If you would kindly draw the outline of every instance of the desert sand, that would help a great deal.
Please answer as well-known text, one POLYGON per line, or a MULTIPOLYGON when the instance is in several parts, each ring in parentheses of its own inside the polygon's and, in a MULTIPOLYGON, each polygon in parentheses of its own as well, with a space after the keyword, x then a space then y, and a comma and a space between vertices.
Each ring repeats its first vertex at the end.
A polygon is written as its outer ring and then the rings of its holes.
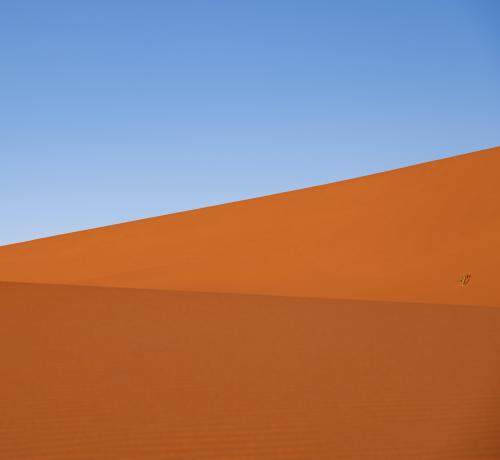
POLYGON ((500 459, 500 285, 495 281, 500 261, 500 147, 323 186, 0 247, 0 460, 188 459, 241 460, 320 459, 374 460, 413 459, 500 459))
POLYGON ((500 308, 396 303, 131 289, 0 283, 2 314, 0 344, 2 368, 0 422, 0 459, 267 459, 500 459, 500 393, 499 388, 500 308))

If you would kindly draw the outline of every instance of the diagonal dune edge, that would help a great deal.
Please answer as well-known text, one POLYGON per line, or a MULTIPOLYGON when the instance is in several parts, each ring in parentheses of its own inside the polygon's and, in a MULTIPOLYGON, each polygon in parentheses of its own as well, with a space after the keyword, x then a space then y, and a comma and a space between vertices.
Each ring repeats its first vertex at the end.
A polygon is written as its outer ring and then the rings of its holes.
MULTIPOLYGON (((331 183, 315 185, 304 188, 279 192, 268 195, 263 195, 229 202, 221 203, 200 208, 190 209, 167 214, 170 216, 182 215, 188 213, 196 213, 208 209, 239 205, 247 202, 251 202, 268 199, 272 197, 286 196, 307 191, 328 187, 334 184, 350 183, 356 181, 362 181, 371 177, 377 177, 400 173, 409 170, 430 166, 444 162, 459 160, 463 157, 468 158, 473 153, 477 155, 483 154, 487 155, 496 152, 500 151, 500 145, 471 152, 468 152, 428 161, 416 164, 409 165, 393 169, 340 180, 331 183)), ((9 248, 21 245, 24 245, 38 241, 42 241, 103 229, 112 228, 134 223, 142 223, 164 217, 166 215, 157 215, 134 220, 115 223, 98 227, 83 229, 34 239, 1 245, 0 248, 9 248)))

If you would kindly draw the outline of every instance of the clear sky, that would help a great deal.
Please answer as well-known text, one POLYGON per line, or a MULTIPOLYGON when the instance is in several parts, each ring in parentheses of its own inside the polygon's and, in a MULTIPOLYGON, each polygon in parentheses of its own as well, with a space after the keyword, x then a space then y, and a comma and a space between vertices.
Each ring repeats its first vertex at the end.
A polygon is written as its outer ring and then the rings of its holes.
POLYGON ((18 0, 0 2, 0 245, 18 241, 315 185, 498 145, 500 136, 500 3, 495 0, 342 0, 203 0, 18 0))

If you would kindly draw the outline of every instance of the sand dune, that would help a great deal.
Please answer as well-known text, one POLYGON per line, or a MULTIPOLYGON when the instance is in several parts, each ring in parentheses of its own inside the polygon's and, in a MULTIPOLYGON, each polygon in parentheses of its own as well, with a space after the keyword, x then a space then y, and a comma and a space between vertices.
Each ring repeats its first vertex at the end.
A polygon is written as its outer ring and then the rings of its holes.
POLYGON ((283 295, 298 296, 500 306, 500 285, 497 280, 500 263, 500 147, 352 180, 235 203, 38 240, 31 242, 0 247, 0 280, 32 282, 283 295), (471 273, 470 283, 464 288, 457 282, 464 273, 471 273))
POLYGON ((0 460, 186 459, 241 460, 319 459, 386 460, 500 459, 500 308, 500 284, 496 281, 500 258, 500 147, 343 182, 229 204, 0 247, 0 460))
POLYGON ((0 410, 0 458, 8 460, 29 459, 73 460, 78 459, 271 459, 405 459, 500 459, 500 383, 498 371, 500 351, 500 312, 499 308, 330 300, 269 296, 175 292, 133 289, 0 283, 2 318, 0 325, 0 360, 2 367, 0 410))

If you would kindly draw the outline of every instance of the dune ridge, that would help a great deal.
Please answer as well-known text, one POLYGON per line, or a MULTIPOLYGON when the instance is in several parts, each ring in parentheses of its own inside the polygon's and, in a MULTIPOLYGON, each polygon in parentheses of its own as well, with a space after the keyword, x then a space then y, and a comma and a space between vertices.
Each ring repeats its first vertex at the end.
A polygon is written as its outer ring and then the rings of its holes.
POLYGON ((3 369, 0 406, 0 458, 16 459, 205 459, 445 459, 472 458, 495 459, 500 457, 500 383, 498 376, 500 309, 476 306, 431 305, 228 294, 16 283, 0 283, 2 318, 0 325, 0 359, 3 369))
POLYGON ((500 306, 500 286, 496 281, 496 267, 500 266, 500 184, 497 177, 500 166, 500 147, 326 185, 217 206, 0 247, 0 280, 184 290, 287 295, 310 297, 371 299, 411 302, 500 306), (471 273, 470 283, 466 287, 459 285, 460 276, 471 273))

